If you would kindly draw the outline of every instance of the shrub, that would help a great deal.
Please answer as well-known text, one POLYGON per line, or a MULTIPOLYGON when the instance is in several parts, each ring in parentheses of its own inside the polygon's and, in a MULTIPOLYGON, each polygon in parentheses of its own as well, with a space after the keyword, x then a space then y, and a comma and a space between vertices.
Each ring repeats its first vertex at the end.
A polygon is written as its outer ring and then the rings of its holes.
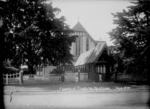
POLYGON ((58 67, 52 71, 51 74, 54 74, 59 75, 64 74, 64 69, 63 71, 62 67, 58 67))

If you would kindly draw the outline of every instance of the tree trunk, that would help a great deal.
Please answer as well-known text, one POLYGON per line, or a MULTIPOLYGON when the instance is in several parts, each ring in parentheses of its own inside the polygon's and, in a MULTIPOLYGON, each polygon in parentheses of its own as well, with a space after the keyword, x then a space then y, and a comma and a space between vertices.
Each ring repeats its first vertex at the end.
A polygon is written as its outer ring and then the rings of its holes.
POLYGON ((28 64, 29 72, 29 74, 35 74, 34 69, 32 64, 28 64))
POLYGON ((117 71, 115 71, 115 82, 117 82, 117 71))

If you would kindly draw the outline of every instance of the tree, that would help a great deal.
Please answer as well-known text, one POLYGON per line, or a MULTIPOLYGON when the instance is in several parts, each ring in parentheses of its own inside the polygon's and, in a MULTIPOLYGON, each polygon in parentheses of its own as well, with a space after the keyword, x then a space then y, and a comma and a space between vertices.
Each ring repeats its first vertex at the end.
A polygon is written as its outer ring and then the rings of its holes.
POLYGON ((30 70, 30 72, 33 72, 33 67, 39 65, 43 64, 46 65, 48 64, 53 65, 58 65, 66 63, 71 63, 72 59, 72 55, 70 53, 70 48, 71 44, 75 39, 74 37, 70 37, 70 34, 72 31, 69 27, 65 22, 65 17, 58 17, 57 15, 59 14, 60 10, 59 8, 55 8, 53 7, 51 1, 49 4, 47 0, 17 0, 13 1, 9 0, 4 1, 0 0, 0 18, 3 22, 3 27, 2 25, 1 30, 4 34, 2 36, 3 45, 5 50, 4 52, 5 56, 3 60, 3 61, 9 59, 13 60, 11 64, 17 67, 18 67, 22 64, 27 64, 30 70))
POLYGON ((132 2, 135 4, 132 6, 128 7, 128 10, 123 10, 123 12, 119 12, 112 15, 116 18, 114 21, 115 24, 117 24, 116 28, 114 29, 109 33, 111 37, 118 49, 119 58, 123 61, 122 62, 120 61, 123 65, 123 70, 124 72, 137 74, 139 73, 143 75, 148 73, 148 52, 150 44, 149 40, 150 28, 150 1, 142 0, 140 0, 136 2, 132 2))
POLYGON ((133 2, 134 5, 128 7, 128 10, 124 10, 121 12, 120 12, 113 14, 114 18, 114 24, 118 25, 109 33, 109 34, 112 40, 114 40, 114 44, 117 46, 118 50, 119 57, 122 61, 123 62, 119 61, 123 64, 124 70, 123 68, 124 72, 137 74, 139 73, 143 74, 146 73, 147 75, 148 71, 148 53, 147 55, 150 45, 150 41, 149 37, 150 33, 150 1, 146 0, 139 0, 135 2, 133 2))

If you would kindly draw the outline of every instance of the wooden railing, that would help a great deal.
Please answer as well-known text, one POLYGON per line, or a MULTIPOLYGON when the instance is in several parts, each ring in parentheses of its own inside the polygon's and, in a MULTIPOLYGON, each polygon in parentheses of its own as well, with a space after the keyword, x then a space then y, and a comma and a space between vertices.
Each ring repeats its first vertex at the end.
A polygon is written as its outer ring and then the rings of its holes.
POLYGON ((11 84, 22 84, 21 76, 21 72, 17 72, 19 73, 9 74, 3 74, 3 84, 8 84, 6 85, 11 84))

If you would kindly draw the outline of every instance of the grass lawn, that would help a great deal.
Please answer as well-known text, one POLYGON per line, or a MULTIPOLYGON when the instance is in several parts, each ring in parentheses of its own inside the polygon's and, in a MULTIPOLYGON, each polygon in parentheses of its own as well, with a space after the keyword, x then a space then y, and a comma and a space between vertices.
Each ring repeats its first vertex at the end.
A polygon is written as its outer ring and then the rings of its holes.
POLYGON ((115 89, 117 86, 118 88, 125 87, 130 87, 130 85, 123 83, 106 82, 53 82, 53 83, 48 81, 36 80, 31 80, 27 82, 26 80, 23 85, 15 84, 17 85, 7 85, 6 87, 14 86, 18 88, 24 87, 25 88, 37 88, 45 90, 60 90, 60 88, 63 89, 71 88, 69 89, 78 88, 82 89, 85 88, 101 88, 105 89, 103 88, 115 89))

